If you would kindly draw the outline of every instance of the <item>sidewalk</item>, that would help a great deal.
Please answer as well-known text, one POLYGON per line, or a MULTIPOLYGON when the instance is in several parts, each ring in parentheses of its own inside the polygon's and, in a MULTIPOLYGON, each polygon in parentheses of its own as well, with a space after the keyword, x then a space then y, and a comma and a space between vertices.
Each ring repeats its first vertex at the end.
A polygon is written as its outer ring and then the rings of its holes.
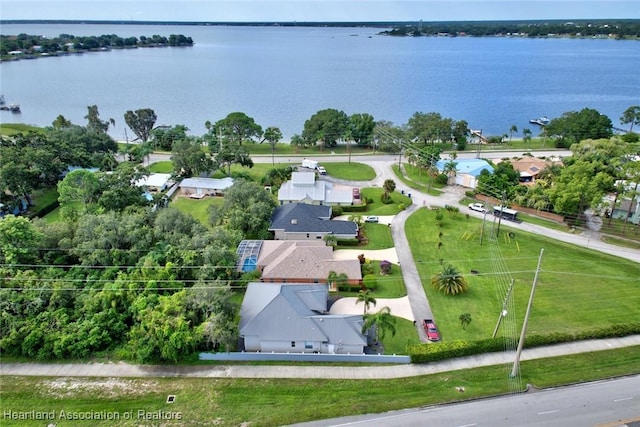
MULTIPOLYGON (((124 363, 53 364, 43 363, 16 363, 0 364, 0 375, 72 377, 182 377, 205 378, 298 378, 321 379, 385 379, 410 377, 479 367, 514 363, 515 351, 491 353, 425 364, 360 366, 276 366, 270 365, 260 366, 238 365, 194 366, 135 365, 124 363)), ((640 345, 640 334, 626 337, 575 342, 523 350, 521 361, 537 359, 640 345)))

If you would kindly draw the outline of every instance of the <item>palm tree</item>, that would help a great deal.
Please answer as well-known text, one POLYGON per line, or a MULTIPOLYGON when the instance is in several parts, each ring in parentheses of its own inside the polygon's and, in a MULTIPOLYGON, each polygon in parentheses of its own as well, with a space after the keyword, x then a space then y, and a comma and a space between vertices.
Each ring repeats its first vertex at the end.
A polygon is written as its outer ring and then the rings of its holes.
POLYGON ((466 326, 468 326, 471 322, 472 318, 470 313, 464 313, 459 316, 459 320, 464 331, 465 329, 466 331, 466 326))
POLYGON ((334 271, 330 271, 328 275, 327 280, 328 283, 330 288, 334 287, 333 286, 337 281, 338 274, 334 271))
POLYGON ((384 196, 384 200, 389 200, 390 198, 390 194, 395 191, 396 186, 395 181, 391 179, 388 179, 384 181, 383 186, 384 192, 385 190, 384 196))
POLYGON ((518 132, 518 129, 516 125, 512 125, 509 130, 509 142, 511 145, 512 137, 512 136, 514 132, 518 132))
POLYGON ((531 135, 532 133, 530 129, 526 128, 524 128, 522 132, 523 136, 523 139, 525 143, 529 143, 530 146, 531 140, 531 135))
POLYGON ((448 178, 448 182, 450 182, 452 177, 455 177, 457 173, 457 165, 459 164, 452 159, 445 163, 445 164, 443 169, 446 174, 448 178))
POLYGON ((442 269, 437 274, 433 276, 431 282, 434 287, 448 295, 454 295, 463 293, 467 290, 468 286, 466 279, 461 274, 452 264, 442 265, 442 269))
POLYGON ((368 290, 361 290, 359 291, 357 299, 356 304, 362 302, 364 303, 364 315, 366 315, 370 305, 376 306, 377 301, 376 300, 370 293, 371 292, 367 289, 368 290))
POLYGON ((323 239, 327 245, 328 246, 335 247, 337 244, 337 239, 335 235, 333 234, 328 234, 324 236, 323 239))
POLYGON ((391 315, 391 311, 389 307, 385 306, 375 313, 368 313, 363 316, 364 322, 362 328, 362 333, 364 334, 371 330, 373 331, 376 341, 381 341, 389 330, 392 334, 392 336, 395 336, 396 330, 395 326, 396 318, 391 315))

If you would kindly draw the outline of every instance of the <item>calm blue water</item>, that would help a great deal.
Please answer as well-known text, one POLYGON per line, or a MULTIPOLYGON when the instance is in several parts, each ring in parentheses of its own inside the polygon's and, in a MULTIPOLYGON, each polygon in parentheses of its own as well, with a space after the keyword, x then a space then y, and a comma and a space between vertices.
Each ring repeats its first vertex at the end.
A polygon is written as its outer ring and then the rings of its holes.
POLYGON ((378 120, 386 120, 398 125, 405 124, 414 112, 437 112, 457 120, 467 120, 473 129, 482 129, 485 135, 502 135, 513 125, 538 131, 528 120, 544 115, 551 117, 589 107, 609 116, 615 125, 624 109, 640 103, 640 42, 603 40, 476 38, 396 38, 377 36, 379 29, 361 28, 202 27, 79 25, 2 25, 2 34, 30 33, 53 36, 63 33, 82 35, 116 34, 126 36, 184 34, 192 37, 197 44, 190 48, 159 48, 126 50, 0 63, 1 92, 10 103, 19 103, 23 109, 20 116, 2 111, 0 121, 49 125, 59 113, 77 124, 85 124, 86 106, 96 104, 103 119, 113 117, 117 126, 111 133, 115 138, 124 139, 124 112, 141 108, 153 108, 158 116, 158 124, 185 124, 196 136, 204 133, 206 120, 214 122, 237 110, 252 116, 262 127, 279 126, 287 138, 302 131, 305 120, 322 108, 337 108, 349 114, 368 112, 378 120))

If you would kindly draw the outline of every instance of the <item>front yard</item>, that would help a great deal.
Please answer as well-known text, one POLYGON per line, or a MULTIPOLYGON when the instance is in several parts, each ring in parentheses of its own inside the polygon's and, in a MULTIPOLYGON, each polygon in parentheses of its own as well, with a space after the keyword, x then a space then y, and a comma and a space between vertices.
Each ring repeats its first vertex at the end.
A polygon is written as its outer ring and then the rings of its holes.
POLYGON ((501 309, 511 277, 515 280, 513 303, 503 329, 498 333, 513 338, 515 331, 519 332, 532 285, 540 250, 545 250, 527 334, 573 333, 638 321, 640 302, 640 290, 638 283, 640 264, 536 235, 509 228, 507 222, 502 222, 500 236, 493 241, 488 237, 495 226, 491 221, 486 222, 484 243, 480 246, 481 221, 464 215, 444 213, 443 226, 438 228, 434 210, 420 209, 406 221, 406 234, 415 259, 424 288, 444 339, 448 341, 461 339, 472 340, 490 337, 501 309), (469 283, 469 291, 463 295, 449 296, 436 291, 430 284, 431 277, 440 269, 442 263, 451 263, 462 273, 469 283), (470 313, 473 321, 464 331, 460 325, 458 317, 463 313, 470 313))

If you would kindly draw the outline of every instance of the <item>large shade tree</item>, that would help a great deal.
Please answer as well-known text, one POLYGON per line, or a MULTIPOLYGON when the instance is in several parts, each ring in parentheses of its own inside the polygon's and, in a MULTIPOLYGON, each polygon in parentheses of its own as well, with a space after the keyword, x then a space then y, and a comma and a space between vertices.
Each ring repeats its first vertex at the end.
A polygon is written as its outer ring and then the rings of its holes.
POLYGON ((304 125, 304 129, 302 133, 302 138, 306 140, 309 144, 313 145, 317 143, 331 147, 335 146, 338 140, 343 139, 349 128, 349 117, 342 111, 334 109, 327 109, 319 111, 306 120, 304 125))
POLYGON ((173 141, 173 146, 171 159, 173 163, 174 175, 182 177, 191 177, 200 175, 201 173, 210 172, 213 168, 213 163, 210 157, 204 151, 201 142, 194 138, 186 138, 173 141))
MULTIPOLYGON (((410 139, 425 144, 432 144, 438 142, 442 143, 450 141, 453 138, 452 131, 454 123, 452 119, 442 117, 441 113, 433 112, 425 113, 419 112, 415 112, 410 118, 407 123, 407 131, 410 139)), ((462 123, 458 125, 463 126, 462 123)))
POLYGON ((361 114, 354 114, 349 117, 350 129, 350 136, 357 145, 364 146, 368 146, 372 143, 375 126, 375 121, 373 116, 367 113, 361 114))
POLYGON ((620 124, 630 124, 629 132, 633 132, 633 125, 640 125, 640 106, 631 106, 625 110, 620 118, 620 124))
POLYGON ((276 206, 276 202, 269 192, 268 192, 259 184, 241 179, 238 179, 226 192, 222 206, 211 205, 210 220, 213 225, 225 224, 232 229, 238 230, 247 238, 266 238, 268 234, 268 229, 272 213, 276 206))
POLYGON ((85 117, 87 121, 86 127, 94 131, 99 132, 106 133, 110 125, 115 127, 115 120, 112 118, 105 120, 100 119, 99 111, 97 105, 87 106, 88 111, 85 117))
POLYGON ((578 112, 566 112, 560 117, 553 119, 544 128, 545 134, 556 138, 556 146, 560 148, 567 148, 574 144, 586 139, 610 138, 613 134, 613 126, 611 121, 607 116, 600 113, 596 109, 585 108, 578 112))
POLYGON ((224 118, 211 125, 210 121, 205 124, 208 130, 209 137, 216 140, 220 143, 232 142, 240 146, 244 143, 258 142, 263 135, 263 128, 251 117, 242 112, 234 112, 229 114, 224 118))
POLYGON ((159 126, 153 129, 151 133, 151 140, 154 148, 166 151, 172 151, 174 143, 187 138, 187 132, 189 129, 184 125, 176 125, 168 127, 164 126, 159 126))
POLYGON ((156 114, 153 109, 148 108, 144 108, 133 111, 129 110, 124 114, 124 118, 127 125, 142 142, 148 142, 157 119, 156 114))

